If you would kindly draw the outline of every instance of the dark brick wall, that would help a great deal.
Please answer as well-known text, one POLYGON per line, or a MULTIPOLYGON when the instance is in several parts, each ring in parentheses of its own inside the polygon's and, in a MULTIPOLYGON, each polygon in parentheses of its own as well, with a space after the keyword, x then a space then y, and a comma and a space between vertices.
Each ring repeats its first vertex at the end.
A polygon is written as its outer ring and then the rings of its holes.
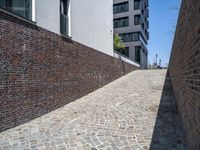
POLYGON ((79 98, 132 71, 137 69, 136 67, 102 53, 78 43, 38 27, 36 25, 26 22, 0 11, 0 131, 3 131, 33 119, 62 106, 79 98))
POLYGON ((177 27, 171 56, 169 68, 169 71, 171 78, 175 95, 177 100, 179 112, 181 118, 186 141, 188 150, 200 150, 200 0, 183 0, 180 13, 177 27))

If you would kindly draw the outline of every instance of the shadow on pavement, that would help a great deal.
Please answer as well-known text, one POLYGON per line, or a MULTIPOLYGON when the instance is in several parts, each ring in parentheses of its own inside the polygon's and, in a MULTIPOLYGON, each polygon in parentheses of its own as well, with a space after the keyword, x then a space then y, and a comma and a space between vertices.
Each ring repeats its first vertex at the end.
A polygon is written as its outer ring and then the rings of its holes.
POLYGON ((181 126, 179 118, 178 113, 176 102, 173 92, 173 91, 169 75, 167 75, 165 81, 164 87, 163 89, 161 98, 158 112, 154 129, 150 146, 150 150, 185 150, 185 146, 182 133, 181 126))

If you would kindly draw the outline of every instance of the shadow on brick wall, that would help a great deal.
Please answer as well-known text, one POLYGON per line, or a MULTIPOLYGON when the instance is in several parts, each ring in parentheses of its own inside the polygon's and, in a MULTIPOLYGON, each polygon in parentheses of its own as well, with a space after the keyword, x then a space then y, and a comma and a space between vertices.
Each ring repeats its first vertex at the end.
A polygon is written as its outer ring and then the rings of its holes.
POLYGON ((163 89, 159 107, 154 129, 151 143, 150 148, 150 150, 162 150, 160 149, 167 150, 177 150, 175 149, 181 150, 185 150, 185 146, 182 133, 177 107, 175 98, 174 96, 170 78, 167 74, 165 81, 164 87, 163 89))

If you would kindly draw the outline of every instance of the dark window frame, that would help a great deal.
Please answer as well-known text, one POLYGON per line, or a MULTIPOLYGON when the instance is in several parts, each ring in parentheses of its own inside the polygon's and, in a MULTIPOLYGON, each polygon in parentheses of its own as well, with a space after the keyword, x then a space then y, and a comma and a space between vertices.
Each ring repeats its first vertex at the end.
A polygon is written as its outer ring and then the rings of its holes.
POLYGON ((60 34, 65 36, 69 36, 69 18, 68 14, 69 12, 69 8, 70 0, 60 0, 60 34))
POLYGON ((137 15, 135 15, 134 18, 134 25, 141 25, 141 15, 139 14, 137 15))
POLYGON ((120 18, 114 19, 113 24, 114 24, 114 28, 128 27, 129 25, 129 17, 122 17, 124 18, 120 18))
POLYGON ((123 42, 129 42, 140 41, 140 37, 141 33, 139 32, 130 32, 132 33, 127 33, 119 34, 119 35, 121 38, 123 42))
POLYGON ((142 47, 140 46, 135 46, 135 61, 139 63, 140 65, 141 61, 141 51, 142 47))
MULTIPOLYGON (((21 3, 23 3, 23 6, 14 6, 13 1, 14 0, 3 0, 5 1, 1 3, 2 5, 0 7, 1 8, 6 10, 16 15, 24 18, 28 20, 32 20, 32 0, 25 0, 21 3), (23 8, 25 10, 19 10, 23 8)), ((17 0, 16 1, 17 3, 17 0)))
POLYGON ((129 10, 129 2, 127 1, 128 2, 124 2, 116 4, 113 5, 113 13, 116 14, 126 12, 130 11, 129 10))
POLYGON ((139 10, 141 7, 141 0, 134 0, 134 10, 139 10))

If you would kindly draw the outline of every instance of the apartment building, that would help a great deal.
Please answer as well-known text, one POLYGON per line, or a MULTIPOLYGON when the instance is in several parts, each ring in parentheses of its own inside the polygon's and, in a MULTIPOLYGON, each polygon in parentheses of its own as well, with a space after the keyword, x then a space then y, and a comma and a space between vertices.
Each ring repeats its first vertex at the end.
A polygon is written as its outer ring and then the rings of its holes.
POLYGON ((149 37, 149 33, 148 31, 149 25, 148 16, 149 18, 148 4, 148 0, 114 0, 113 8, 114 18, 114 32, 115 34, 119 34, 121 38, 125 44, 125 49, 119 50, 117 52, 140 64, 140 67, 144 69, 147 68, 148 60, 148 54, 147 45, 149 37))
POLYGON ((36 24, 36 25, 63 36, 69 37, 73 40, 102 52, 111 56, 113 56, 113 14, 112 10, 113 0, 83 0, 23 0, 0 0, 0 8, 22 17, 25 19, 29 20, 36 24))

